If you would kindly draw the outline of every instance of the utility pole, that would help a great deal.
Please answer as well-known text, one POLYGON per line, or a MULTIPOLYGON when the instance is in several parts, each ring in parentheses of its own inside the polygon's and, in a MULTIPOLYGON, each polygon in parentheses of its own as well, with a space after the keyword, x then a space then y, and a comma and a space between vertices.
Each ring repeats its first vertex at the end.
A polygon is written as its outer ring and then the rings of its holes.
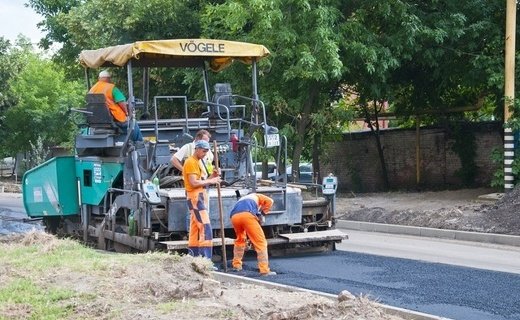
POLYGON ((515 85, 515 63, 516 19, 516 0, 507 0, 506 15, 505 55, 505 68, 504 121, 504 191, 507 192, 511 191, 514 187, 513 182, 512 163, 514 158, 514 135, 512 129, 505 126, 510 117, 510 108, 514 103, 515 93, 514 95, 515 85))

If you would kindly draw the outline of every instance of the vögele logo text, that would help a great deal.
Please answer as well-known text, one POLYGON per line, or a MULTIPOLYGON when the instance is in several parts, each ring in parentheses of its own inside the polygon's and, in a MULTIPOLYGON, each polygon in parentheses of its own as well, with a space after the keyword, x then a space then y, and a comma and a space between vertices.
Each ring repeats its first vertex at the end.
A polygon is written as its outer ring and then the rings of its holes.
POLYGON ((187 43, 181 43, 180 46, 182 51, 184 52, 188 51, 189 52, 194 52, 215 53, 221 53, 225 52, 225 45, 222 43, 217 44, 213 43, 200 43, 191 42, 187 43))

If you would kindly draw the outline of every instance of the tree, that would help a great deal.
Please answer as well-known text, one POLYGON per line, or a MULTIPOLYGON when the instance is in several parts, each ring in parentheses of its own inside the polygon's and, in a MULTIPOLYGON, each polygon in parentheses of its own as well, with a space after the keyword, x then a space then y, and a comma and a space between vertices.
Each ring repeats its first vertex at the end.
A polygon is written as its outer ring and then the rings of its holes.
MULTIPOLYGON (((474 1, 350 1, 344 12, 349 12, 341 30, 346 39, 344 43, 346 71, 343 80, 357 97, 354 106, 360 116, 364 117, 374 135, 380 158, 383 181, 388 186, 384 157, 377 127, 377 120, 381 104, 388 100, 394 112, 405 119, 421 114, 421 121, 429 123, 437 123, 448 118, 445 112, 455 107, 479 106, 484 101, 500 101, 501 94, 499 89, 502 85, 501 75, 503 71, 501 54, 503 39, 503 3, 498 1, 474 1)), ((463 118, 463 112, 451 116, 463 118)), ((502 104, 496 103, 495 107, 500 110, 502 104)))
MULTIPOLYGON (((342 40, 338 24, 342 16, 335 1, 257 1, 251 2, 238 0, 207 5, 203 17, 203 35, 210 37, 232 39, 263 44, 271 50, 272 57, 260 66, 260 81, 262 100, 266 101, 277 126, 287 135, 290 141, 293 168, 299 168, 299 163, 306 141, 314 141, 310 133, 318 134, 324 128, 313 126, 313 116, 325 108, 331 108, 331 92, 335 92, 341 78, 343 67, 340 57, 340 44, 342 40)), ((243 83, 248 83, 237 77, 243 83)), ((313 142, 306 144, 311 146, 313 142)))
MULTIPOLYGON (((469 1, 418 2, 414 7, 414 12, 424 25, 422 35, 418 40, 418 47, 409 62, 392 75, 395 92, 399 93, 394 101, 395 112, 406 116, 416 114, 424 110, 443 111, 456 107, 475 105, 485 99, 496 103, 497 110, 501 110, 503 104, 498 102, 502 100, 503 74, 503 45, 505 13, 505 4, 501 1, 487 1, 473 0, 469 1)), ((439 119, 439 115, 429 118, 431 124, 439 119)))
POLYGON ((31 49, 31 44, 29 39, 23 36, 17 38, 15 45, 13 45, 7 40, 0 36, 0 158, 12 155, 5 148, 5 142, 10 133, 6 128, 5 123, 6 112, 17 103, 17 97, 10 90, 9 81, 19 73, 23 66, 26 56, 31 49))
POLYGON ((6 111, 4 125, 7 135, 3 146, 8 153, 13 154, 30 151, 34 145, 40 144, 45 148, 64 144, 71 146, 76 129, 72 116, 69 112, 70 107, 79 107, 83 104, 84 90, 78 82, 66 80, 62 69, 50 61, 40 58, 37 54, 29 52, 25 58, 24 64, 19 73, 11 78, 9 82, 9 92, 17 99, 16 104, 12 106, 6 111))
MULTIPOLYGON (((501 111, 502 57, 504 6, 499 0, 440 1, 394 0, 259 0, 251 1, 237 0, 217 1, 117 0, 110 2, 99 0, 84 1, 76 0, 30 0, 30 5, 45 17, 44 25, 48 32, 47 40, 62 43, 61 57, 71 64, 81 50, 148 39, 206 37, 260 43, 271 49, 272 57, 262 60, 259 67, 261 99, 266 102, 271 119, 288 137, 293 167, 298 168, 300 156, 318 158, 321 144, 342 129, 341 121, 349 120, 341 102, 344 87, 357 96, 356 111, 375 125, 374 118, 380 105, 387 100, 396 113, 405 119, 435 109, 435 114, 421 117, 422 121, 433 123, 445 119, 443 112, 454 107, 473 105, 485 101, 496 104, 496 110, 501 111)), ((153 87, 185 89, 194 97, 201 96, 195 85, 199 80, 189 72, 173 79, 170 72, 160 71, 152 76, 153 87)), ((250 81, 245 73, 232 68, 233 75, 232 86, 241 92, 250 81)), ((384 155, 376 126, 374 126, 374 137, 379 150, 383 179, 387 181, 384 155)))
POLYGON ((63 45, 57 55, 69 65, 76 65, 76 59, 81 50, 98 48, 134 42, 140 40, 198 37, 200 33, 199 20, 200 9, 198 1, 183 0, 179 1, 151 0, 146 1, 132 0, 115 0, 111 1, 97 0, 86 1, 74 0, 59 0, 55 1, 41 0, 30 0, 29 4, 35 11, 44 17, 43 26, 48 32, 44 40, 47 47, 56 42, 63 45))
MULTIPOLYGON (((30 5, 45 17, 45 25, 50 32, 47 39, 64 43, 60 55, 71 61, 81 49, 94 48, 146 39, 208 37, 257 42, 264 44, 271 49, 280 63, 272 64, 267 62, 261 72, 269 75, 269 81, 261 80, 268 93, 261 97, 272 101, 273 119, 283 127, 288 122, 293 124, 295 145, 292 151, 296 169, 304 144, 304 136, 309 130, 313 130, 311 114, 321 109, 329 101, 328 92, 333 92, 339 80, 342 66, 338 57, 338 34, 334 24, 339 15, 335 7, 324 1, 312 6, 308 3, 275 1, 272 5, 267 1, 253 2, 254 10, 249 10, 249 3, 231 0, 221 4, 203 1, 175 1, 153 0, 148 2, 120 0, 110 2, 94 0, 88 2, 31 0, 30 5), (312 32, 299 21, 307 21, 313 25, 312 32), (271 32, 272 27, 280 29, 280 33, 271 32), (286 89, 281 91, 280 84, 286 85, 286 89), (311 37, 305 38, 300 36, 307 33, 311 37), (290 105, 290 110, 285 109, 284 105, 290 105), (117 11, 111 10, 117 6, 117 11)), ((157 84, 172 87, 172 75, 161 71, 150 78, 157 84)), ((195 80, 187 73, 177 81, 173 87, 190 89, 195 80)), ((240 89, 246 74, 238 72, 233 86, 240 89)), ((192 91, 192 96, 200 95, 200 91, 192 91)))

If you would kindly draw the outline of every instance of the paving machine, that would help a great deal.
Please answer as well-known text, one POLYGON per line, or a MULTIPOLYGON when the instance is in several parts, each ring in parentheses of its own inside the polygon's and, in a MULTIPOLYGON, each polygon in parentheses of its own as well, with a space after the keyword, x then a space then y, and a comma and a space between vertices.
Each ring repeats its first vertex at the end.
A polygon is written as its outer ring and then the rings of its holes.
POLYGON ((86 121, 76 138, 74 155, 53 158, 26 173, 23 178, 23 200, 27 214, 34 218, 41 217, 48 231, 76 236, 103 249, 119 251, 144 251, 156 249, 181 250, 187 248, 187 221, 188 211, 182 179, 172 166, 170 160, 173 152, 187 142, 191 142, 199 129, 207 129, 212 135, 211 143, 217 153, 223 182, 219 190, 211 187, 208 191, 210 199, 209 212, 214 234, 214 248, 218 251, 223 237, 227 246, 235 236, 228 214, 239 197, 252 192, 263 193, 273 198, 275 202, 272 211, 263 224, 271 252, 333 249, 335 244, 347 236, 334 228, 335 177, 325 177, 324 184, 290 185, 284 173, 273 181, 258 181, 255 169, 255 149, 274 148, 277 163, 284 163, 287 158, 287 140, 267 121, 265 105, 259 98, 257 90, 257 62, 270 54, 268 49, 261 45, 220 40, 195 39, 145 41, 81 52, 79 58, 86 71, 88 84, 90 68, 126 67, 128 88, 129 124, 126 134, 115 124, 106 106, 103 95, 87 94, 85 108, 77 111, 84 114, 86 121), (148 98, 149 79, 153 68, 186 68, 199 69, 203 85, 204 99, 193 100, 177 92, 170 92, 148 98), (230 83, 220 83, 210 86, 210 71, 220 72, 237 60, 251 70, 251 97, 232 93, 230 83), (130 139, 136 120, 145 138, 145 142, 135 142, 130 139), (142 80, 143 100, 136 98, 134 91, 136 74, 142 80), (310 186, 318 188, 317 196, 309 199, 302 190, 310 186), (220 212, 222 212, 225 238, 221 234, 220 212), (149 114, 148 119, 138 118, 138 114, 149 114))

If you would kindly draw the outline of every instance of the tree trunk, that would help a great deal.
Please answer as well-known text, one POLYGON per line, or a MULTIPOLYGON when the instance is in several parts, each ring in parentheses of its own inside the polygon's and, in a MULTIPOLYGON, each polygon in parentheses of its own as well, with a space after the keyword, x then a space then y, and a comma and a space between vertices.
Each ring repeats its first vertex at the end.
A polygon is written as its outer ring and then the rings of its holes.
POLYGON ((321 183, 320 165, 321 145, 321 136, 319 135, 315 135, 314 138, 314 142, 312 146, 312 172, 313 176, 312 177, 317 184, 321 183))
MULTIPOLYGON (((268 174, 268 161, 266 160, 262 160, 261 165, 261 177, 263 180, 267 180, 269 179, 268 174)), ((257 167, 256 169, 258 169, 257 167)))
POLYGON ((319 92, 319 87, 316 85, 311 87, 310 92, 309 90, 308 98, 304 104, 303 109, 301 113, 301 117, 297 124, 297 138, 294 146, 292 160, 292 171, 291 173, 294 181, 299 181, 299 163, 304 143, 304 139, 306 135, 306 129, 310 122, 310 116, 312 107, 319 92))
POLYGON ((389 187, 389 183, 388 174, 386 166, 386 162, 384 157, 384 153, 381 144, 380 135, 380 131, 378 119, 378 113, 379 113, 376 100, 374 103, 374 124, 372 123, 368 105, 364 105, 365 115, 366 121, 369 127, 375 138, 381 167, 382 173, 383 183, 383 187, 384 191, 387 191, 389 187))
POLYGON ((321 145, 320 141, 321 136, 317 134, 314 137, 313 147, 312 160, 313 178, 313 182, 321 183, 321 178, 320 171, 321 173, 319 159, 321 155, 321 145))

